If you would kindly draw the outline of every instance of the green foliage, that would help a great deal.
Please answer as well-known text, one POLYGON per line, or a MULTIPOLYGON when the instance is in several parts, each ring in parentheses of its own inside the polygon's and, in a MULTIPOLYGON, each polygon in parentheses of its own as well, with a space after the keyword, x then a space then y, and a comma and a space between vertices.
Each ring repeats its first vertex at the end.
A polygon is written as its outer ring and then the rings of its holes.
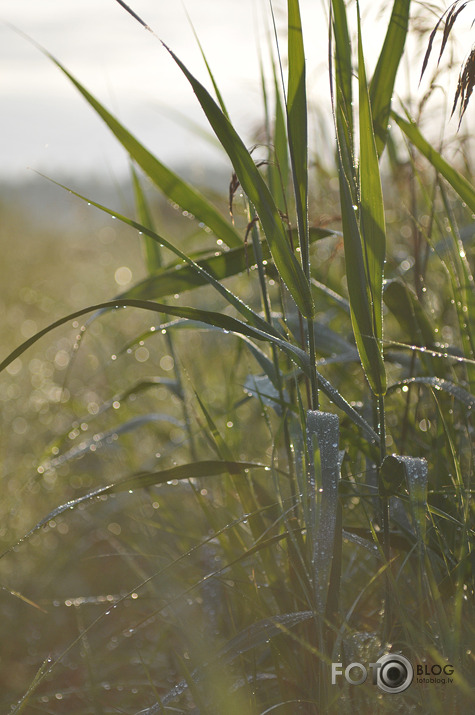
MULTIPOLYGON (((5 493, 1 535, 4 639, 0 675, 0 702, 5 712, 92 713, 280 713, 467 712, 472 710, 473 579, 472 575, 474 370, 473 217, 475 192, 471 181, 429 144, 415 122, 405 120, 390 107, 407 34, 410 3, 395 0, 375 72, 365 66, 363 25, 340 0, 331 2, 332 96, 336 136, 334 168, 323 180, 311 151, 304 39, 299 0, 288 0, 288 84, 281 88, 273 56, 269 86, 261 67, 268 148, 267 164, 256 161, 235 129, 204 51, 200 48, 218 102, 169 48, 168 53, 184 74, 230 162, 231 187, 241 186, 244 195, 230 222, 202 188, 192 187, 157 159, 56 60, 51 58, 115 135, 131 159, 134 208, 115 210, 74 190, 59 195, 96 214, 113 235, 113 261, 131 263, 137 235, 146 256, 137 281, 108 290, 94 253, 95 231, 90 232, 85 269, 73 247, 56 268, 64 280, 66 262, 87 286, 80 301, 69 295, 28 322, 24 315, 45 302, 47 289, 31 274, 20 305, 6 304, 8 350, 1 363, 5 493), (331 685, 331 663, 374 662, 386 652, 402 653, 413 663, 453 664, 454 684, 429 689, 415 682, 405 692, 388 694, 369 682, 357 688, 343 681, 331 685), (437 180, 416 162, 399 163, 399 129, 437 173, 437 180), (389 145, 392 176, 379 169, 384 147, 389 145), (192 218, 171 214, 163 195, 192 218), (409 233, 404 204, 413 210, 409 233), (152 194, 140 171, 156 185, 152 194), (388 128, 390 111, 398 128, 388 128), (383 200, 382 183, 391 183, 383 200)), ((51 272, 59 251, 35 236, 28 251, 41 250, 51 272)), ((7 262, 16 243, 2 237, 7 262)), ((123 1, 118 3, 147 29, 151 29, 123 1)))

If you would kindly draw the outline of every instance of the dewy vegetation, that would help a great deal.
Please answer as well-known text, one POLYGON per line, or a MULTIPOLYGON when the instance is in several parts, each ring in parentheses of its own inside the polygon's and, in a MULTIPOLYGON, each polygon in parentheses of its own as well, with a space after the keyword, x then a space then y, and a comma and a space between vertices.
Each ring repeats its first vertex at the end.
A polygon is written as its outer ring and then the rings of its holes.
MULTIPOLYGON (((396 78, 410 27, 411 1, 395 0, 376 66, 367 66, 360 4, 329 3, 329 74, 335 133, 333 175, 310 150, 304 37, 298 0, 288 0, 287 51, 274 52, 272 88, 263 80, 267 156, 255 156, 236 131, 207 62, 211 92, 168 46, 169 58, 180 67, 229 160, 231 220, 213 201, 162 164, 56 58, 52 58, 130 155, 137 215, 129 217, 73 192, 142 240, 148 276, 121 294, 78 309, 31 336, 0 363, 13 384, 19 362, 84 321, 71 354, 60 410, 34 455, 36 474, 21 476, 13 463, 2 533, 3 628, 2 663, 21 663, 16 675, 2 675, 2 713, 194 713, 224 715, 279 713, 467 713, 473 710, 473 507, 475 372, 475 288, 473 279, 475 191, 466 166, 459 170, 438 151, 403 106, 394 104, 396 78), (398 653, 435 674, 450 663, 453 683, 418 683, 399 694, 388 694, 369 681, 356 687, 341 677, 331 684, 331 663, 372 663, 387 652, 398 653), (172 238, 156 214, 143 175, 194 224, 193 236, 182 239, 178 222, 172 238), (96 368, 90 379, 83 354, 90 335, 96 368)), ((465 111, 471 86, 463 81, 459 94, 465 111)), ((118 3, 149 31, 148 25, 122 2, 118 3)))

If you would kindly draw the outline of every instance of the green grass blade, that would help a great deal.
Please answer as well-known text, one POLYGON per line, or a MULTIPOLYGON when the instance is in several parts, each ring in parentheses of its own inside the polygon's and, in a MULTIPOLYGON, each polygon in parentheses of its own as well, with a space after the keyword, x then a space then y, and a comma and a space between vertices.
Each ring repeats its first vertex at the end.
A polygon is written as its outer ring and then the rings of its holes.
POLYGON ((275 62, 273 61, 273 70, 275 101, 275 114, 274 143, 275 159, 269 168, 269 185, 278 207, 282 211, 287 212, 286 191, 288 186, 289 176, 289 163, 287 133, 285 117, 275 62))
POLYGON ((345 2, 341 0, 333 0, 331 6, 333 22, 332 26, 335 43, 335 84, 336 88, 335 107, 335 115, 340 157, 349 185, 353 204, 357 203, 354 151, 354 129, 352 79, 353 75, 351 42, 349 33, 345 2))
POLYGON ((475 410, 475 396, 463 388, 459 385, 448 380, 432 376, 422 376, 418 377, 414 377, 399 381, 391 385, 389 390, 392 391, 403 386, 409 386, 413 384, 420 384, 425 385, 437 391, 443 391, 450 395, 466 406, 470 410, 475 410))
POLYGON ((302 27, 298 0, 288 0, 288 93, 287 102, 288 134, 297 216, 297 222, 304 270, 309 277, 308 226, 308 162, 307 149, 308 141, 307 118, 306 72, 302 27))
MULTIPOLYGON (((164 238, 145 226, 114 211, 90 199, 89 199, 57 182, 52 181, 58 186, 66 190, 77 197, 123 223, 137 230, 139 233, 147 236, 157 243, 166 247, 183 261, 188 264, 193 271, 206 283, 210 284, 252 324, 276 336, 280 334, 266 321, 230 291, 217 279, 203 268, 200 264, 196 262, 171 243, 164 238)), ((321 233, 316 230, 316 237, 321 237, 321 233)), ((244 251, 243 245, 241 248, 244 251)))
POLYGON ((217 237, 224 241, 229 247, 236 247, 242 243, 242 239, 233 227, 205 197, 163 164, 153 155, 112 115, 105 108, 56 58, 37 45, 40 50, 62 71, 106 124, 133 159, 168 198, 193 215, 211 229, 217 237))
MULTIPOLYGON (((194 266, 176 264, 161 271, 141 281, 119 296, 144 299, 157 299, 194 289, 210 283, 204 274, 197 272, 194 266)), ((243 272, 257 263, 254 247, 251 243, 245 250, 244 245, 207 258, 196 261, 197 265, 216 280, 220 281, 243 272)), ((311 229, 310 237, 312 242, 333 234, 325 229, 311 229)), ((267 241, 263 240, 260 244, 263 260, 268 261, 272 259, 267 241)))
POLYGON ((340 463, 338 447, 339 441, 339 420, 335 414, 315 411, 308 411, 307 416, 307 426, 306 433, 309 458, 309 470, 310 480, 308 496, 312 503, 309 513, 311 519, 316 502, 315 524, 309 524, 309 534, 312 539, 312 561, 316 604, 319 612, 323 617, 326 610, 336 533, 336 526, 338 502, 338 487, 340 476, 340 463))
MULTIPOLYGON (((204 460, 197 462, 177 466, 157 472, 144 472, 93 490, 82 496, 58 506, 31 528, 14 546, 24 542, 51 520, 63 513, 75 508, 81 504, 93 500, 103 495, 127 492, 167 483, 172 480, 182 480, 215 476, 223 474, 240 475, 247 475, 247 471, 252 468, 269 469, 261 463, 215 460, 204 460)), ((0 556, 4 556, 6 552, 0 556)))
POLYGON ((392 110, 391 115, 394 119, 402 131, 413 145, 421 152, 437 171, 442 175, 464 202, 465 202, 472 212, 475 212, 475 189, 469 181, 464 177, 445 160, 421 134, 416 123, 404 119, 392 110))
POLYGON ((384 208, 378 158, 373 128, 372 115, 367 84, 363 51, 360 18, 358 12, 358 53, 359 99, 360 157, 360 228, 370 304, 368 308, 372 321, 372 330, 364 339, 373 338, 375 350, 379 352, 378 356, 371 354, 371 358, 365 366, 368 378, 374 392, 378 395, 384 394, 386 387, 386 379, 382 351, 382 292, 383 276, 386 248, 384 208))
POLYGON ((210 66, 207 59, 206 55, 202 46, 197 33, 189 15, 187 14, 188 20, 192 29, 195 38, 199 48, 202 58, 204 62, 219 104, 224 115, 229 118, 229 115, 227 110, 222 96, 210 66))
POLYGON ((405 42, 408 31, 409 15, 411 0, 395 0, 385 39, 371 83, 370 96, 374 130, 378 155, 381 156, 386 143, 391 105, 396 76, 404 50, 405 42))
POLYGON ((171 50, 166 48, 189 81, 213 129, 228 155, 243 189, 249 200, 255 208, 262 225, 275 263, 281 277, 304 317, 312 317, 314 313, 314 306, 310 288, 300 264, 290 248, 280 215, 268 187, 262 178, 251 156, 234 128, 208 92, 171 50))
POLYGON ((384 373, 384 365, 382 359, 381 350, 373 335, 373 317, 371 309, 371 298, 367 281, 365 264, 363 254, 362 241, 356 217, 350 189, 343 167, 341 156, 339 156, 339 171, 341 198, 342 219, 344 239, 346 271, 352 324, 355 339, 363 368, 374 393, 379 395, 382 388, 381 377, 384 373))
MULTIPOLYGON (((157 313, 173 315, 187 320, 198 321, 229 333, 234 333, 250 338, 273 343, 286 353, 291 360, 309 376, 311 371, 308 355, 300 348, 280 338, 222 313, 186 307, 171 306, 148 301, 116 299, 116 300, 89 306, 59 319, 25 341, 5 358, 0 364, 0 373, 17 358, 46 334, 59 327, 84 315, 107 309, 126 307, 135 307, 157 313)), ((348 416, 366 435, 370 442, 378 443, 379 439, 374 431, 363 418, 323 376, 317 373, 320 387, 330 400, 344 411, 348 416)))
MULTIPOLYGON (((133 166, 132 165, 131 169, 134 194, 137 214, 139 222, 154 231, 154 225, 151 213, 139 178, 133 166)), ((159 244, 148 236, 144 235, 143 240, 146 267, 150 275, 162 267, 162 261, 160 248, 159 244)))

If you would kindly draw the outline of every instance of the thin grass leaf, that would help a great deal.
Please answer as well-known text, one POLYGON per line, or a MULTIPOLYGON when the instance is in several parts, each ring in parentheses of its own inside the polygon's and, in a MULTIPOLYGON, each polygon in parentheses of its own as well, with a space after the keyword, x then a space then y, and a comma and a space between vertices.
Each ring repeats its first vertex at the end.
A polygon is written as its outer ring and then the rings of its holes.
POLYGON ((310 271, 309 260, 308 233, 308 163, 307 148, 308 142, 307 119, 306 69, 300 9, 298 0, 288 0, 288 91, 287 104, 288 136, 296 205, 298 230, 304 271, 308 278, 310 271))
MULTIPOLYGON (((7 356, 0 364, 0 373, 18 357, 42 337, 56 328, 84 315, 105 309, 125 307, 135 307, 158 313, 170 314, 189 320, 195 320, 230 333, 235 333, 243 336, 273 343, 279 347, 310 377, 311 368, 307 354, 302 349, 286 341, 271 334, 253 327, 225 314, 185 307, 172 306, 146 301, 117 299, 112 301, 91 306, 75 312, 56 321, 29 338, 7 356)), ((371 443, 379 443, 379 437, 364 419, 324 377, 317 372, 319 386, 331 401, 346 413, 350 420, 364 432, 371 443)))
POLYGON ((145 226, 137 222, 109 209, 93 200, 89 199, 57 182, 53 181, 51 182, 91 205, 131 227, 136 229, 139 233, 147 236, 159 244, 167 248, 191 267, 193 271, 203 279, 205 283, 209 283, 234 307, 253 324, 277 336, 279 335, 272 325, 263 319, 248 306, 230 291, 218 280, 190 257, 164 238, 145 226))
POLYGON ((378 156, 382 154, 386 143, 392 98, 396 76, 404 50, 405 42, 408 32, 408 28, 411 0, 394 0, 392 12, 384 42, 370 86, 370 98, 374 131, 378 156))
POLYGON ((78 445, 73 447, 63 454, 53 458, 47 462, 47 468, 56 468, 67 462, 77 458, 89 452, 93 444, 96 450, 110 445, 115 437, 127 434, 148 424, 155 423, 160 424, 164 423, 178 427, 183 428, 184 424, 172 416, 165 413, 151 413, 137 416, 111 429, 104 432, 97 433, 90 439, 85 441, 78 445))
MULTIPOLYGON (((363 247, 366 278, 371 303, 368 307, 372 318, 372 332, 365 336, 366 341, 371 336, 379 353, 378 357, 372 355, 365 367, 369 381, 376 395, 383 395, 386 389, 386 380, 382 350, 382 291, 386 246, 384 208, 378 159, 369 94, 367 85, 362 42, 360 15, 358 10, 358 51, 359 97, 360 159, 360 229, 363 247)), ((360 315, 355 314, 357 322, 360 315)))
POLYGON ((423 346, 429 348, 435 345, 436 339, 434 330, 428 317, 420 303, 410 289, 400 280, 392 280, 387 282, 384 288, 384 303, 395 316, 409 342, 414 345, 419 346, 423 346))
POLYGON ((338 447, 339 439, 339 420, 335 414, 309 410, 307 414, 307 425, 306 434, 309 459, 308 467, 309 479, 308 499, 310 503, 308 532, 311 540, 312 564, 316 605, 319 613, 324 617, 328 600, 336 596, 330 592, 330 576, 335 546, 338 503, 338 487, 340 476, 340 459, 338 447))
POLYGON ((272 57, 273 76, 274 80, 275 106, 274 145, 274 161, 271 161, 269 167, 269 187, 279 209, 287 213, 286 191, 288 186, 289 176, 289 167, 288 144, 285 116, 281 96, 281 91, 278 79, 276 65, 272 57))
POLYGON ((445 160, 433 147, 429 142, 424 139, 418 128, 416 123, 412 121, 407 121, 392 110, 391 115, 394 119, 402 131, 413 145, 421 152, 432 165, 446 180, 451 185, 454 190, 467 205, 473 213, 475 210, 475 190, 468 180, 464 177, 445 160))
POLYGON ((80 497, 69 501, 57 507, 44 517, 10 548, 0 556, 1 558, 11 551, 14 547, 24 542, 51 520, 64 513, 75 508, 79 505, 105 495, 122 493, 164 484, 173 480, 185 480, 216 476, 227 473, 233 475, 245 475, 250 468, 270 469, 261 463, 215 460, 205 460, 174 467, 156 472, 143 472, 105 486, 97 488, 80 497))
MULTIPOLYGON (((150 210, 140 180, 132 164, 131 168, 132 178, 137 215, 139 222, 151 230, 154 230, 154 224, 150 210)), ((162 267, 162 261, 160 245, 149 236, 143 235, 143 243, 146 266, 149 274, 153 274, 162 267)))
MULTIPOLYGON (((332 101, 334 107, 337 135, 338 149, 343 169, 349 184, 352 204, 356 204, 357 200, 355 161, 353 105, 352 79, 353 75, 351 39, 349 33, 346 8, 344 0, 332 0, 331 6, 332 18, 332 27, 335 44, 335 79, 336 95, 333 99, 333 80, 330 74, 332 101)), ((330 52, 330 73, 332 69, 330 52)))
POLYGON ((432 376, 414 377, 391 384, 387 391, 392 391, 405 385, 409 386, 413 384, 419 384, 426 385, 434 390, 446 392, 463 404, 470 410, 475 409, 475 396, 460 386, 448 380, 432 376))
POLYGON ((263 227, 274 261, 281 277, 304 317, 313 317, 314 307, 309 285, 300 264, 291 250, 287 238, 279 213, 271 194, 251 156, 234 128, 207 91, 172 51, 164 45, 190 83, 209 121, 230 159, 240 183, 249 200, 256 210, 263 227))
POLYGON ((10 710, 11 715, 20 715, 25 709, 38 686, 48 673, 51 667, 52 659, 53 658, 49 657, 43 661, 28 689, 19 702, 17 702, 10 710))
POLYGON ((225 105, 224 101, 209 64, 203 48, 200 41, 197 33, 189 15, 185 7, 186 14, 192 30, 196 41, 198 45, 202 58, 204 62, 214 89, 219 105, 224 115, 229 119, 229 115, 225 105))
POLYGON ((91 94, 87 90, 56 58, 35 42, 27 38, 32 43, 62 71, 106 124, 133 159, 168 198, 193 215, 212 230, 215 235, 231 248, 241 245, 242 239, 232 226, 206 198, 163 164, 153 155, 91 94))
MULTIPOLYGON (((118 296, 122 298, 157 299, 191 290, 210 283, 209 279, 191 264, 185 265, 176 264, 137 283, 118 296)), ((202 270, 216 281, 220 282, 230 277, 244 272, 249 268, 257 264, 256 255, 253 244, 246 247, 242 246, 225 252, 195 261, 202 270)), ((333 232, 325 229, 311 228, 310 233, 311 242, 334 234, 333 232)), ((266 240, 261 240, 260 245, 262 259, 268 262, 273 260, 266 240)))

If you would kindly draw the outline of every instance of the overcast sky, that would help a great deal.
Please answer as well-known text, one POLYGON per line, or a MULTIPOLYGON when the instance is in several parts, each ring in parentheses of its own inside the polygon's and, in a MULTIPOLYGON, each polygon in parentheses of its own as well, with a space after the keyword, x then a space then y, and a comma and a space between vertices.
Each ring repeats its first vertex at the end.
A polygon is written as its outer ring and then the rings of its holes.
MULTIPOLYGON (((172 112, 178 112, 205 127, 206 123, 186 80, 156 38, 141 27, 113 0, 0 0, 0 21, 9 23, 29 35, 54 55, 131 130, 166 163, 174 164, 221 161, 219 152, 198 136, 184 129, 172 112)), ((127 166, 125 156, 100 120, 56 67, 26 40, 5 24, 0 26, 0 134, 1 148, 0 177, 20 180, 32 176, 29 167, 52 174, 120 174, 127 166)), ((187 0, 183 3, 163 0, 129 0, 130 4, 201 80, 208 84, 206 72, 185 11, 186 7, 238 129, 248 143, 263 114, 260 92, 257 45, 267 56, 268 0, 187 0)), ((323 2, 319 0, 301 0, 305 32, 309 91, 328 116, 327 28, 323 2)), ((366 53, 370 64, 381 46, 384 23, 376 24, 375 3, 363 2, 362 7, 366 17, 366 53)), ((274 0, 278 28, 285 28, 284 0, 274 0)), ((285 55, 285 33, 281 35, 285 55)))

